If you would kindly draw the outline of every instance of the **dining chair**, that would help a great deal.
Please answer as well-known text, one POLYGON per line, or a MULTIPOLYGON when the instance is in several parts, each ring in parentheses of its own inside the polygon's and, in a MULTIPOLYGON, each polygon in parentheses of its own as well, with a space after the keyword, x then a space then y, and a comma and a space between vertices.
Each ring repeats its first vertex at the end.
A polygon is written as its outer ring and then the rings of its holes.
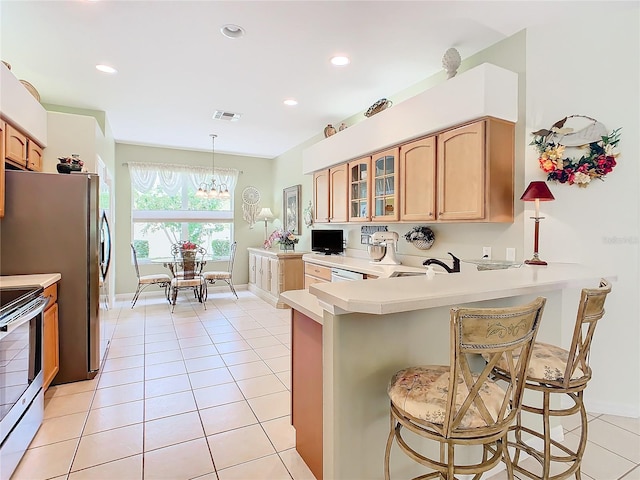
POLYGON ((131 309, 135 306, 141 292, 150 285, 156 285, 165 289, 165 297, 169 299, 169 288, 172 279, 168 274, 162 274, 140 275, 136 249, 133 243, 130 244, 137 278, 138 282, 134 296, 132 300, 131 309))
MULTIPOLYGON (((597 322, 605 315, 604 305, 607 296, 611 291, 611 284, 602 278, 598 288, 582 289, 570 349, 566 350, 554 345, 535 342, 526 378, 525 391, 542 393, 542 407, 531 405, 536 394, 527 397, 527 403, 523 403, 521 412, 527 412, 537 415, 542 419, 542 432, 523 425, 521 413, 517 416, 516 425, 512 428, 515 432, 515 441, 509 441, 509 447, 515 448, 513 463, 514 470, 531 478, 542 480, 559 480, 574 475, 579 480, 581 476, 580 467, 587 441, 587 415, 583 400, 583 393, 593 373, 589 364, 591 345, 597 322), (550 418, 555 417, 565 417, 579 413, 580 419, 580 439, 575 447, 570 447, 551 438, 550 418), (538 460, 542 471, 531 471, 519 464, 521 451, 538 460), (551 395, 559 394, 571 400, 567 406, 558 401, 551 409, 551 395), (542 450, 532 447, 530 439, 523 439, 523 434, 530 436, 532 440, 542 441, 542 450)), ((504 358, 495 365, 494 371, 495 377, 509 382, 514 373, 507 371, 504 358)))
POLYGON ((193 255, 174 254, 174 266, 172 270, 174 273, 174 277, 171 281, 170 288, 171 296, 172 312, 174 311, 179 290, 192 290, 196 299, 204 305, 206 311, 205 297, 206 289, 206 284, 204 279, 201 274, 202 267, 204 263, 204 256, 207 252, 202 247, 198 247, 193 250, 193 255))
POLYGON ((450 365, 415 366, 403 369, 393 375, 388 386, 391 423, 384 458, 384 475, 386 480, 390 479, 390 453, 395 440, 400 450, 414 461, 431 470, 416 478, 443 478, 453 480, 458 475, 473 475, 476 480, 502 460, 506 465, 508 478, 513 479, 513 471, 507 449, 507 434, 520 409, 524 387, 524 377, 546 300, 541 296, 532 302, 519 306, 499 308, 452 308, 450 314, 450 365), (438 442, 439 456, 433 451, 419 453, 415 448, 428 446, 411 438, 408 443, 402 433, 403 427, 422 438, 438 442), (501 385, 494 381, 491 375, 494 367, 503 356, 507 359, 506 366, 511 376, 505 384, 501 385), (479 353, 490 359, 485 367, 474 368, 479 353), (456 454, 460 447, 472 446, 482 446, 464 453, 462 462, 456 454), (516 359, 514 351, 520 354, 516 359))
MULTIPOLYGON (((231 244, 230 249, 229 260, 227 266, 227 270, 223 271, 205 271, 202 275, 207 283, 213 285, 219 280, 223 280, 227 283, 235 297, 238 298, 237 294, 232 281, 232 276, 237 246, 237 241, 235 241, 231 244)), ((205 289, 205 301, 208 294, 206 286, 205 289)))

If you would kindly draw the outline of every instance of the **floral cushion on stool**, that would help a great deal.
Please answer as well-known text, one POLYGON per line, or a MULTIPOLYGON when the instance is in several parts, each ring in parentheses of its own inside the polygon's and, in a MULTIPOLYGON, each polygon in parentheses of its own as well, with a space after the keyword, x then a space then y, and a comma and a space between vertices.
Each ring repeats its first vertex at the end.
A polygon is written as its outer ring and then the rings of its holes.
MULTIPOLYGON (((569 353, 568 351, 554 345, 536 342, 534 346, 527 373, 528 379, 536 381, 551 380, 558 381, 562 380, 566 369, 569 353)), ((580 378, 584 376, 584 372, 578 366, 571 377, 572 380, 580 378)), ((501 370, 506 370, 506 362, 502 359, 497 363, 497 368, 501 370)))
MULTIPOLYGON (((417 366, 401 370, 393 376, 388 387, 388 395, 395 406, 414 417, 436 424, 444 424, 449 383, 450 366, 417 366)), ((497 418, 504 395, 504 390, 493 381, 487 380, 483 385, 479 393, 492 417, 497 418)), ((485 427, 486 423, 474 405, 472 405, 467 412, 462 421, 459 428, 470 428, 485 427)), ((458 381, 456 400, 456 412, 469 394, 468 389, 461 376, 458 381)))

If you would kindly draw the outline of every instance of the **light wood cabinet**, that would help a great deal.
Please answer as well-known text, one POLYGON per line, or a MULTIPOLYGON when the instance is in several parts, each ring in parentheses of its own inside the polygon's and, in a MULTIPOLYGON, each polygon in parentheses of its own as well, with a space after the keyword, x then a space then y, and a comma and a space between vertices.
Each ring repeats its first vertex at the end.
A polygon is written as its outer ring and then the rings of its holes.
POLYGON ((309 262, 305 262, 304 269, 304 288, 308 289, 310 285, 317 283, 326 283, 331 281, 331 268, 326 266, 319 265, 309 262))
POLYGON ((372 156, 371 166, 373 178, 372 179, 372 203, 373 209, 371 220, 377 222, 382 222, 395 221, 399 220, 398 197, 398 189, 399 183, 398 166, 399 148, 395 147, 376 154, 372 156))
POLYGON ((252 292, 277 308, 289 308, 279 298, 280 293, 289 290, 303 289, 304 275, 302 257, 306 252, 280 252, 255 248, 249 248, 249 280, 248 289, 252 292))
POLYGON ((348 217, 349 222, 366 222, 371 220, 371 167, 371 157, 365 157, 348 163, 349 210, 348 217))
POLYGON ((432 136, 402 145, 400 149, 400 221, 435 221, 436 181, 436 137, 432 136))
POLYGON ((24 169, 27 167, 27 137, 11 125, 7 123, 5 133, 5 149, 4 156, 5 160, 17 167, 24 169))
POLYGON ((44 295, 51 298, 44 312, 43 317, 43 389, 46 390, 55 377, 59 370, 59 335, 58 326, 59 320, 58 315, 57 292, 57 284, 53 284, 45 289, 44 295))
POLYGON ((441 133, 437 141, 437 217, 439 221, 458 221, 513 222, 514 150, 514 124, 496 119, 485 119, 441 133))
POLYGON ((348 211, 347 207, 348 197, 348 192, 347 163, 341 165, 314 173, 314 219, 315 223, 326 223, 330 222, 339 223, 344 223, 348 221, 348 211))
POLYGON ((31 140, 28 140, 27 145, 28 145, 27 152, 27 167, 29 170, 41 172, 42 171, 43 151, 36 143, 31 140))
POLYGON ((4 122, 0 120, 0 218, 4 216, 5 208, 5 160, 4 162, 5 154, 5 129, 6 127, 4 122))

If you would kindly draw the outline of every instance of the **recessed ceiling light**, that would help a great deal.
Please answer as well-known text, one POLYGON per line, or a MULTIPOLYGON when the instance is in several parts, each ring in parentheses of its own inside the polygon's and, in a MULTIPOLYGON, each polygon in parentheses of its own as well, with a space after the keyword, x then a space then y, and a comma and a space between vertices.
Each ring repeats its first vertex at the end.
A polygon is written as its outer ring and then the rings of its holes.
POLYGON ((331 63, 336 66, 344 66, 349 64, 350 63, 350 59, 348 57, 344 56, 335 56, 331 58, 331 63))
POLYGON ((114 68, 110 66, 102 64, 98 64, 97 66, 96 64, 96 69, 104 73, 113 74, 117 73, 117 70, 114 68))
POLYGON ((234 39, 240 38, 245 35, 245 30, 241 27, 237 25, 233 24, 228 24, 223 26, 220 30, 222 34, 226 37, 234 39))
POLYGON ((294 106, 298 105, 298 101, 297 101, 294 99, 285 99, 283 103, 288 106, 294 106))

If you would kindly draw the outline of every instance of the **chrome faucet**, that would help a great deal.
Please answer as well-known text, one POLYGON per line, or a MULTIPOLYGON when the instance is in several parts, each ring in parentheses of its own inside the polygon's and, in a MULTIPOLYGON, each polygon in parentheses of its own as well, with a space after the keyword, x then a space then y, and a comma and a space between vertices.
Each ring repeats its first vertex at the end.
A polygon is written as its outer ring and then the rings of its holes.
POLYGON ((450 267, 440 260, 433 258, 428 259, 423 262, 423 265, 438 265, 445 269, 449 273, 455 273, 460 272, 460 259, 455 256, 450 252, 447 253, 453 258, 453 265, 454 266, 450 267))

